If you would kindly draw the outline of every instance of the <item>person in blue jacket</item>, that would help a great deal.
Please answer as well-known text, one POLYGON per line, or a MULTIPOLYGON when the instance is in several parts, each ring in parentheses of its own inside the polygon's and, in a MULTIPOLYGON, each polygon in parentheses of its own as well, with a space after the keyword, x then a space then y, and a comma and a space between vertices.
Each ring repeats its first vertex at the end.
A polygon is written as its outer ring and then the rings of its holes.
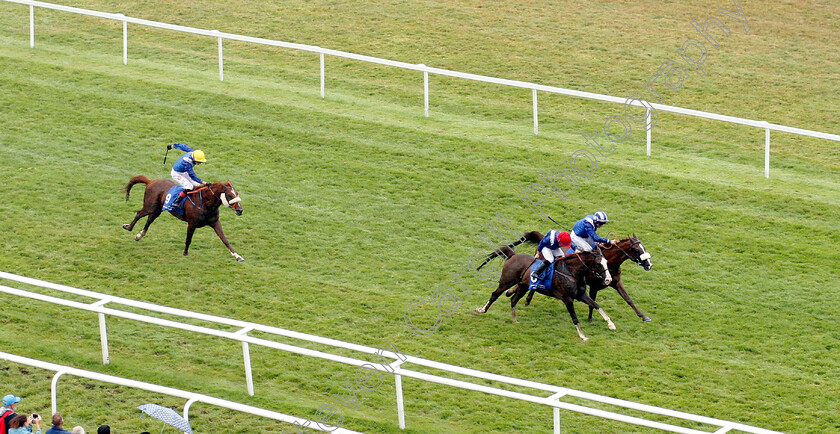
POLYGON ((194 190, 193 188, 211 184, 201 180, 196 174, 193 167, 206 162, 206 158, 203 150, 194 150, 185 144, 179 143, 167 145, 167 150, 178 149, 186 152, 173 165, 171 172, 172 179, 186 190, 181 192, 179 198, 173 205, 177 207, 186 195, 186 191, 194 190))
POLYGON ((576 222, 570 235, 572 243, 577 250, 584 251, 591 251, 596 243, 611 244, 616 244, 618 240, 613 240, 601 237, 595 231, 609 221, 606 213, 602 211, 598 211, 592 215, 588 215, 576 222))
POLYGON ((564 231, 550 230, 543 238, 538 245, 535 259, 545 259, 531 274, 531 279, 536 280, 541 273, 554 261, 565 256, 564 250, 571 248, 571 243, 570 234, 564 231))

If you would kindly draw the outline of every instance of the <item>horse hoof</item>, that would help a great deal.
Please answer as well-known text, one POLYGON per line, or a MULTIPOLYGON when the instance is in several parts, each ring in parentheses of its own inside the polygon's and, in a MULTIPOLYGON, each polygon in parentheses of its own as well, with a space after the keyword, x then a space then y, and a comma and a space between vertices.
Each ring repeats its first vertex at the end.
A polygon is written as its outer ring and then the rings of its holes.
POLYGON ((485 313, 486 311, 481 307, 477 308, 475 310, 476 313, 485 313))
POLYGON ((131 229, 129 224, 126 224, 122 225, 123 229, 130 231, 131 229))
POLYGON ((136 234, 134 238, 135 238, 135 241, 139 241, 142 237, 143 235, 141 233, 137 233, 139 234, 136 234))
POLYGON ((651 318, 645 315, 645 316, 642 317, 642 320, 645 322, 650 322, 651 320, 651 318))
POLYGON ((244 260, 244 258, 238 255, 236 257, 236 261, 239 262, 243 262, 244 260))
POLYGON ((611 330, 616 330, 616 326, 613 324, 609 324, 608 327, 611 330))
POLYGON ((581 340, 582 338, 582 342, 586 342, 590 339, 587 337, 582 337, 581 340))
POLYGON ((526 307, 530 305, 530 301, 527 301, 526 299, 525 305, 526 307))

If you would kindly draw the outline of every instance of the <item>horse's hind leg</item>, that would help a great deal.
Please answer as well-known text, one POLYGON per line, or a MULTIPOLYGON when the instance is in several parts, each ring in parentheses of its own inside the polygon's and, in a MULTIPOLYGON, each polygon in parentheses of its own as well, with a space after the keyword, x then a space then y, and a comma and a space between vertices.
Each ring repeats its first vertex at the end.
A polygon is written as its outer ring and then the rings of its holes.
POLYGON ((133 230, 133 228, 139 219, 152 213, 145 210, 146 209, 141 209, 141 210, 137 212, 133 221, 129 224, 125 224, 122 226, 125 230, 129 231, 133 230))
POLYGON ((515 281, 511 282, 502 282, 500 281, 499 285, 495 291, 491 295, 488 301, 483 307, 479 307, 475 309, 475 313, 485 313, 489 308, 499 297, 506 289, 512 286, 516 283, 515 281))
MULTIPOLYGON (((511 308, 512 322, 518 323, 516 316, 516 312, 515 307, 519 300, 524 296, 527 291, 528 293, 528 287, 521 284, 517 286, 517 292, 512 296, 511 301, 511 308)), ((530 292, 535 292, 534 290, 530 292)))
POLYGON ((158 211, 150 214, 149 215, 143 229, 137 234, 135 236, 135 240, 138 241, 146 234, 149 227, 153 222, 160 214, 160 211, 158 211))

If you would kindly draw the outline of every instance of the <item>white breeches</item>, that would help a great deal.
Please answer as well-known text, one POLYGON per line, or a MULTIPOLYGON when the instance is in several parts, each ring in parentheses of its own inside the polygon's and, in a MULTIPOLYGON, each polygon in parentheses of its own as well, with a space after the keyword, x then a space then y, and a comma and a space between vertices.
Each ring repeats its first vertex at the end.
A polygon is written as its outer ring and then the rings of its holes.
POLYGON ((186 190, 191 190, 195 187, 200 186, 201 184, 191 179, 188 173, 184 172, 178 172, 173 169, 171 172, 171 176, 174 182, 181 186, 186 190))
POLYGON ((571 235, 571 240, 574 247, 579 250, 586 251, 592 251, 592 245, 596 243, 589 237, 583 238, 578 236, 573 232, 569 235, 571 235))
POLYGON ((543 247, 540 251, 545 260, 552 262, 557 258, 561 258, 565 255, 562 248, 552 250, 547 247, 543 247))

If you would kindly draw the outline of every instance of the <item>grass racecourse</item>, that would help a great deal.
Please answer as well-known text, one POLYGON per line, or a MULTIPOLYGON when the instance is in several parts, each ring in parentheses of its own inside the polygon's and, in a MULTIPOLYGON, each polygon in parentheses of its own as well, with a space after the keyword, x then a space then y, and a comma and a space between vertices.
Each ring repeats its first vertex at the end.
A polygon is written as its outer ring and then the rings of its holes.
MULTIPOLYGON (((388 341, 410 355, 796 434, 840 432, 840 330, 840 252, 840 143, 773 132, 770 180, 763 177, 763 130, 661 112, 654 128, 652 157, 645 157, 644 132, 639 126, 574 187, 546 199, 543 209, 566 226, 597 209, 608 211, 616 235, 637 234, 654 257, 650 273, 628 262, 623 277, 633 299, 654 321, 642 322, 614 291, 603 291, 598 300, 618 326, 611 332, 601 320, 581 324, 590 341, 582 344, 562 303, 540 296, 512 324, 506 297, 481 316, 472 312, 489 297, 488 281, 464 272, 462 302, 429 336, 416 336, 403 321, 407 305, 433 293, 467 263, 501 213, 517 231, 552 229, 520 199, 520 193, 546 173, 569 168, 569 155, 585 146, 581 133, 599 131, 607 117, 622 114, 620 105, 540 93, 540 135, 533 135, 530 91, 431 75, 431 117, 424 117, 422 73, 326 57, 326 99, 320 99, 317 54, 225 41, 225 81, 218 80, 216 39, 129 25, 128 66, 121 64, 121 23, 35 8, 36 48, 29 49, 28 7, 0 1, 0 270, 129 298, 291 329, 376 347, 388 341), (223 209, 222 222, 230 242, 247 261, 236 264, 210 228, 197 230, 188 258, 182 255, 186 225, 163 214, 140 243, 120 227, 141 207, 142 185, 125 202, 123 188, 131 176, 167 177, 176 151, 161 165, 166 143, 183 142, 202 148, 210 161, 197 169, 205 180, 231 180, 242 194, 243 216, 223 209)), ((737 8, 729 1, 460 2, 245 1, 138 1, 62 0, 63 4, 188 26, 308 44, 413 63, 620 96, 633 95, 668 60, 682 62, 675 51, 689 38, 701 38, 690 22, 718 16, 732 32, 708 47, 703 76, 691 71, 678 89, 659 88, 666 104, 840 134, 840 55, 837 50, 840 4, 827 1, 741 1, 749 28, 716 10, 737 8)), ((0 351, 192 391, 309 418, 355 375, 352 367, 251 346, 257 395, 246 395, 239 343, 113 318, 109 320, 111 365, 101 365, 96 315, 4 294, 0 328, 0 351)), ((405 379, 407 432, 549 432, 553 415, 547 407, 405 379)), ((59 383, 59 406, 69 426, 110 424, 116 433, 156 432, 161 426, 133 408, 149 401, 182 409, 183 400, 66 376, 59 383)), ((375 391, 358 393, 358 408, 339 405, 345 427, 365 432, 398 432, 393 380, 375 391)), ((20 411, 49 414, 51 372, 0 361, 1 392, 23 396, 20 411)), ((190 417, 197 432, 279 432, 292 426, 196 403, 190 417)), ((562 411, 564 433, 622 433, 654 430, 562 411)), ((433 324, 435 308, 426 304, 414 310, 416 324, 433 324)), ((3 285, 53 293, 4 280, 3 285)))

